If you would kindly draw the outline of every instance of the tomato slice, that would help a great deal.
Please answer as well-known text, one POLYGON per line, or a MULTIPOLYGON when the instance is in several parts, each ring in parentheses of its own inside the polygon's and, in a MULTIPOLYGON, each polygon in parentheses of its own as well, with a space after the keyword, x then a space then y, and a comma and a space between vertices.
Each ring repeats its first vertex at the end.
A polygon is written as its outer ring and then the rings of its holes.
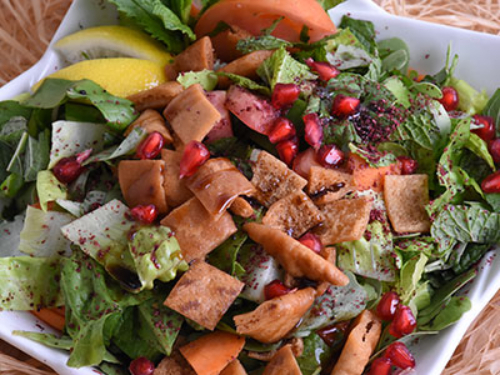
POLYGON ((263 29, 268 28, 278 17, 284 17, 272 34, 277 37, 295 42, 299 40, 303 26, 308 26, 311 43, 336 32, 336 28, 328 15, 316 0, 221 0, 205 12, 197 23, 194 31, 199 37, 212 32, 220 21, 239 27, 255 35, 259 35, 263 29))

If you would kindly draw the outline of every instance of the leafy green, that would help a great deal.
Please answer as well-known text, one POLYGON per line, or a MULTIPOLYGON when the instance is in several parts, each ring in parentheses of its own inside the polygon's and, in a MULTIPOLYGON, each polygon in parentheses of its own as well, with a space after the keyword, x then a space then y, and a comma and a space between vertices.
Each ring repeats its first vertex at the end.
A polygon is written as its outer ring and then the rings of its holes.
POLYGON ((23 162, 22 157, 24 153, 27 143, 29 136, 27 132, 24 132, 21 137, 18 144, 6 169, 7 171, 21 176, 24 174, 23 169, 23 162))
POLYGON ((21 117, 27 120, 31 117, 32 109, 28 108, 16 101, 12 100, 5 101, 0 101, 0 134, 1 134, 4 124, 11 120, 14 117, 21 117))
POLYGON ((497 124, 496 132, 497 136, 500 134, 500 89, 497 89, 493 95, 491 96, 484 109, 483 110, 483 115, 492 117, 494 119, 494 123, 497 124))
MULTIPOLYGON (((392 152, 380 151, 378 147, 378 149, 365 147, 361 146, 357 146, 352 143, 349 144, 349 149, 352 153, 357 155, 364 159, 371 167, 381 167, 391 165, 397 161, 396 156, 392 152)), ((396 144, 393 145, 397 146, 396 144)))
POLYGON ((217 76, 227 77, 237 85, 250 90, 259 92, 261 94, 269 96, 271 92, 269 88, 265 86, 261 85, 254 81, 246 77, 231 73, 223 72, 217 72, 217 76))
POLYGON ((465 313, 471 309, 472 304, 469 298, 465 296, 453 296, 446 304, 444 308, 439 312, 429 324, 419 326, 419 330, 439 331, 453 324, 459 320, 463 315, 465 313))
POLYGON ((55 258, 49 258, 25 256, 19 256, 15 257, 6 257, 0 258, 0 277, 2 281, 0 284, 0 308, 6 310, 18 310, 29 311, 44 307, 57 307, 63 304, 61 296, 59 283, 60 265, 59 259, 55 258))
POLYGON ((136 271, 143 288, 148 289, 153 289, 155 279, 165 282, 173 280, 176 276, 177 271, 187 271, 188 265, 183 259, 181 251, 178 243, 170 229, 164 226, 152 226, 150 227, 144 227, 135 232, 134 236, 129 245, 130 252, 134 261, 136 271))
POLYGON ((10 173, 0 186, 0 197, 13 198, 17 195, 23 186, 24 182, 23 177, 15 173, 10 173))
POLYGON ((352 319, 365 309, 367 300, 367 295, 365 289, 358 284, 354 275, 350 272, 346 270, 346 274, 350 281, 348 285, 344 286, 330 286, 322 296, 317 297, 309 312, 305 314, 300 324, 297 329, 296 335, 301 337, 309 335, 311 331, 316 330, 341 321, 352 319))
POLYGON ((92 81, 88 80, 72 81, 57 79, 46 79, 34 94, 22 104, 28 107, 45 109, 54 108, 65 103, 69 100, 85 100, 90 102, 101 112, 109 127, 117 131, 123 131, 138 115, 135 110, 132 102, 126 99, 114 96, 92 81))
POLYGON ((66 186, 61 183, 57 179, 51 171, 41 171, 37 173, 36 188, 38 194, 40 206, 46 212, 48 203, 54 201, 58 199, 66 199, 68 194, 66 186))
POLYGON ((25 153, 24 166, 24 179, 26 182, 35 181, 39 171, 46 169, 49 163, 50 141, 49 131, 46 130, 39 133, 38 139, 29 136, 27 146, 25 153))
POLYGON ((386 232, 382 223, 378 221, 374 221, 366 227, 370 237, 369 241, 364 237, 356 241, 346 242, 337 245, 338 251, 338 264, 343 270, 347 270, 359 275, 383 281, 391 282, 395 280, 395 268, 392 254, 393 250, 392 235, 386 232))
POLYGON ((327 58, 330 63, 334 65, 340 70, 344 70, 361 67, 365 67, 369 65, 373 62, 373 58, 368 54, 365 49, 356 47, 351 45, 340 44, 334 54, 327 54, 327 58))
POLYGON ((381 41, 377 43, 377 46, 382 63, 382 68, 386 71, 390 72, 396 70, 397 70, 405 74, 408 70, 410 56, 410 52, 408 47, 406 43, 399 38, 389 38, 381 41))
POLYGON ((252 37, 239 40, 236 46, 236 49, 244 54, 247 54, 255 51, 264 50, 273 50, 278 49, 284 47, 290 47, 294 45, 290 42, 270 35, 261 35, 263 36, 252 37))
POLYGON ((421 114, 417 115, 410 115, 395 131, 390 138, 394 141, 404 141, 409 140, 415 142, 420 146, 427 149, 432 150, 435 146, 439 139, 439 130, 436 128, 431 120, 429 115, 425 114, 421 114))
POLYGON ((16 146, 20 141, 24 133, 28 132, 28 121, 23 117, 18 116, 14 116, 3 125, 0 131, 0 140, 8 144, 12 147, 16 146))
POLYGON ((26 212, 26 216, 23 229, 20 234, 20 239, 19 250, 28 255, 39 257, 48 257, 62 255, 69 253, 69 242, 60 232, 60 228, 65 225, 70 223, 74 218, 70 215, 55 211, 51 211, 45 212, 32 206, 28 206, 26 212))
MULTIPOLYGON (((142 29, 164 43, 169 51, 175 53, 181 53, 187 46, 187 41, 196 39, 194 32, 182 21, 176 13, 169 8, 167 4, 161 0, 110 0, 110 2, 117 6, 118 10, 142 29)), ((185 18, 185 10, 181 12, 181 18, 185 18)), ((179 10, 185 9, 180 5, 179 10)), ((169 1, 169 3, 177 3, 174 1, 169 1)))
POLYGON ((488 101, 488 97, 485 91, 479 92, 463 80, 458 79, 454 77, 451 77, 449 84, 457 90, 459 97, 459 102, 458 109, 463 111, 471 115, 478 113, 481 113, 486 106, 488 101))
POLYGON ((293 83, 297 84, 305 80, 313 80, 317 78, 313 73, 311 73, 308 66, 299 62, 292 57, 286 49, 283 47, 277 50, 273 55, 264 61, 262 65, 258 68, 257 72, 262 79, 270 85, 272 90, 277 83, 293 83))
POLYGON ((316 373, 319 367, 321 369, 327 366, 332 354, 332 350, 319 335, 315 333, 312 333, 303 339, 304 350, 301 355, 297 358, 297 362, 303 375, 312 375, 316 373))
POLYGON ((238 252, 248 238, 248 235, 240 229, 236 234, 232 236, 210 253, 208 262, 212 265, 233 276, 240 278, 245 272, 245 270, 237 260, 238 252))
POLYGON ((188 87, 194 84, 199 84, 207 91, 212 91, 217 86, 218 82, 218 75, 214 71, 210 70, 195 71, 185 72, 181 73, 176 80, 185 88, 189 88, 188 87))
POLYGON ((401 269, 398 283, 397 287, 398 293, 403 303, 407 304, 412 296, 413 296, 424 273, 425 266, 428 260, 427 256, 422 252, 419 256, 406 262, 401 269))
POLYGON ((476 244, 472 243, 467 245, 463 253, 459 258, 455 260, 453 267, 453 271, 458 274, 462 273, 466 271, 482 258, 484 254, 492 248, 492 244, 476 244))
POLYGON ((0 243, 0 257, 18 256, 23 255, 18 249, 20 241, 20 234, 24 226, 25 213, 14 216, 12 221, 5 220, 0 222, 0 233, 2 233, 2 240, 0 243))
POLYGON ((359 41, 369 53, 373 55, 376 53, 377 45, 375 41, 375 37, 376 37, 374 25, 371 21, 358 20, 354 19, 348 16, 344 15, 338 28, 344 29, 348 28, 356 37, 359 41))
POLYGON ((408 108, 411 106, 410 101, 410 91, 398 77, 394 76, 384 81, 383 84, 396 98, 399 103, 406 108, 408 108))
POLYGON ((69 102, 65 104, 64 109, 65 119, 68 121, 80 122, 95 123, 104 123, 106 122, 100 111, 94 107, 90 105, 83 104, 77 103, 69 102))
POLYGON ((477 156, 486 161, 489 167, 495 172, 495 164, 493 159, 488 149, 487 143, 477 135, 471 132, 469 138, 464 146, 471 151, 477 156))
POLYGON ((344 2, 344 0, 318 0, 318 1, 326 11, 344 2))

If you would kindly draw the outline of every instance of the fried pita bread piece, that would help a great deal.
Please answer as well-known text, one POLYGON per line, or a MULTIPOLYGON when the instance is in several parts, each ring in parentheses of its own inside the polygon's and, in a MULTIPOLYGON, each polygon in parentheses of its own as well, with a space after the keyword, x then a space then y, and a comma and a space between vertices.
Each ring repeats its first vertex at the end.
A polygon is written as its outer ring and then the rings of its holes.
POLYGON ((161 157, 165 164, 163 185, 165 190, 166 199, 170 207, 177 207, 193 197, 193 193, 187 188, 185 179, 179 179, 180 167, 180 161, 182 158, 182 152, 164 149, 161 152, 161 157))
POLYGON ((196 375, 196 373, 178 351, 174 351, 170 357, 164 357, 162 361, 158 365, 154 371, 152 375, 196 375))
MULTIPOLYGON (((274 51, 262 50, 258 50, 245 55, 229 63, 217 71, 220 72, 235 74, 249 78, 254 80, 258 78, 256 71, 261 66, 264 61, 272 55, 274 51)), ((227 88, 231 85, 231 81, 229 77, 219 76, 219 87, 223 88, 227 88)))
POLYGON ((175 57, 173 63, 165 67, 166 74, 169 79, 174 80, 180 72, 209 70, 213 70, 215 57, 211 40, 208 36, 206 36, 199 39, 175 57))
POLYGON ((218 217, 225 212, 238 196, 243 195, 253 195, 255 191, 255 187, 248 180, 227 158, 214 158, 209 160, 199 168, 197 172, 187 180, 186 186, 191 190, 204 206, 207 211, 212 215, 218 217))
POLYGON ((236 359, 233 361, 227 366, 224 369, 220 374, 221 375, 247 375, 246 371, 238 359, 236 359))
POLYGON ((202 87, 198 84, 194 84, 175 97, 168 105, 163 113, 164 117, 168 120, 172 128, 181 141, 186 144, 192 140, 201 142, 210 131, 221 118, 221 114, 207 98, 202 87))
POLYGON ((285 345, 276 353, 272 359, 264 369, 263 375, 303 375, 299 367, 292 350, 291 345, 285 345))
POLYGON ((273 343, 278 341, 287 335, 295 326, 312 305, 316 294, 314 288, 308 287, 264 302, 257 307, 254 311, 233 317, 236 325, 236 329, 239 334, 246 335, 264 343, 273 343))
POLYGON ((163 188, 165 163, 161 160, 122 160, 118 166, 118 174, 119 184, 123 195, 129 207, 133 208, 138 205, 145 205, 154 204, 158 210, 160 214, 165 214, 168 210, 164 187, 163 188))
POLYGON ((249 235, 251 239, 263 246, 267 253, 273 256, 284 268, 286 272, 295 277, 305 277, 311 280, 328 282, 334 285, 347 285, 349 281, 348 277, 333 264, 282 231, 257 223, 247 223, 242 227, 249 235))
POLYGON ((319 207, 326 220, 318 227, 314 229, 315 233, 319 235, 323 245, 331 245, 343 242, 358 240, 362 237, 368 225, 372 203, 364 198, 359 198, 355 199, 345 199, 331 202, 319 207))
POLYGON ((245 344, 245 338, 229 333, 220 331, 216 331, 203 336, 195 340, 180 348, 180 352, 189 363, 198 375, 217 375, 231 362, 238 357, 245 344))
POLYGON ((424 207, 429 203, 428 175, 404 175, 400 176, 392 175, 386 175, 384 185, 384 198, 387 209, 388 216, 395 231, 401 233, 410 233, 429 232, 430 228, 430 219, 424 207))
POLYGON ((352 175, 332 169, 328 169, 323 167, 311 166, 309 174, 309 182, 306 191, 312 198, 316 204, 320 205, 343 198, 348 193, 354 190, 354 187, 352 181, 352 175))
POLYGON ((251 204, 243 198, 241 197, 237 197, 231 205, 230 210, 233 214, 244 218, 248 218, 253 216, 254 214, 254 210, 251 204))
POLYGON ((180 246, 184 259, 188 262, 195 259, 204 259, 204 257, 227 239, 238 230, 237 229, 230 214, 225 212, 218 219, 209 214, 198 199, 194 197, 189 200, 169 213, 160 223, 170 228, 173 232, 180 246))
POLYGON ((258 156, 255 165, 252 169, 254 174, 251 181, 258 191, 256 197, 262 204, 268 207, 277 201, 293 193, 298 190, 302 190, 307 185, 307 181, 294 172, 284 163, 265 151, 261 151, 258 156))
POLYGON ((368 310, 364 310, 357 318, 353 324, 353 328, 350 332, 340 356, 330 375, 359 375, 363 374, 365 368, 380 338, 382 325, 380 319, 373 313, 368 310))
POLYGON ((163 136, 165 144, 172 144, 174 141, 170 132, 167 128, 165 120, 160 113, 152 109, 147 109, 128 127, 124 135, 127 136, 132 132, 132 130, 138 127, 142 128, 149 134, 155 132, 159 132, 163 136))
POLYGON ((182 85, 175 81, 170 81, 154 87, 150 89, 142 91, 136 94, 131 95, 127 99, 133 102, 137 111, 141 112, 147 109, 154 109, 161 110, 165 108, 175 96, 181 93, 184 89, 182 85))
POLYGON ((295 238, 299 237, 311 228, 323 221, 323 215, 307 195, 301 189, 279 200, 270 206, 262 220, 263 224, 283 231, 295 238))
POLYGON ((224 314, 234 301, 244 287, 243 283, 220 270, 200 260, 196 260, 191 265, 189 270, 185 273, 182 276, 168 296, 164 304, 168 307, 208 329, 213 330, 224 314))

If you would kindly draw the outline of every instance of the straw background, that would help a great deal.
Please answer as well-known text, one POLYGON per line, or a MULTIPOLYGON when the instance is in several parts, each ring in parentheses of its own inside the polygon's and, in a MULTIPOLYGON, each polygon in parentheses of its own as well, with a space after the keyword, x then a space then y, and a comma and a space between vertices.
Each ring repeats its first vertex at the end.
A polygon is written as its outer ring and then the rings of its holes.
MULTIPOLYGON (((34 64, 41 56, 72 0, 0 0, 0 87, 34 64)), ((500 35, 500 0, 374 0, 389 12, 400 15, 500 35)), ((458 348, 443 375, 473 375, 500 374, 500 329, 496 329, 500 324, 500 293, 498 293, 472 325, 458 348)), ((11 375, 49 375, 54 374, 51 370, 0 340, 0 374, 11 375)))

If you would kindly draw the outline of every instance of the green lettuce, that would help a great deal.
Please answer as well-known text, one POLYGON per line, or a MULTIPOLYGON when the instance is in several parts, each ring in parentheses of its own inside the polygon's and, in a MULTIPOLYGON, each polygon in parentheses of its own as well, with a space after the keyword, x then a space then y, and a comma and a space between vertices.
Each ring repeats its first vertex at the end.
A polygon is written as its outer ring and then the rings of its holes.
POLYGON ((477 113, 481 113, 486 106, 488 102, 488 96, 485 91, 481 92, 476 91, 473 87, 463 80, 458 79, 452 76, 449 81, 449 85, 455 88, 458 93, 459 97, 459 102, 458 109, 472 115, 477 113))
POLYGON ((194 84, 200 84, 206 91, 210 91, 214 90, 218 83, 218 75, 214 71, 210 70, 184 72, 177 77, 177 81, 185 88, 189 88, 188 87, 194 84))
POLYGON ((383 281, 390 282, 395 280, 396 275, 394 261, 392 254, 393 248, 392 235, 384 230, 383 224, 378 221, 374 221, 367 226, 367 230, 370 234, 371 239, 367 240, 365 236, 357 241, 345 242, 337 245, 338 251, 338 263, 340 268, 347 270, 359 275, 383 281))
POLYGON ((354 19, 348 16, 344 15, 342 18, 341 22, 338 26, 339 28, 344 29, 348 28, 357 39, 370 54, 375 55, 377 49, 377 45, 375 41, 376 37, 374 24, 372 22, 368 21, 354 19))
POLYGON ((67 199, 68 193, 66 186, 57 180, 57 179, 51 171, 41 171, 37 173, 36 188, 39 199, 39 203, 43 211, 47 211, 47 206, 49 202, 55 201, 58 199, 67 199))
POLYGON ((312 333, 308 336, 303 338, 304 349, 301 355, 297 358, 297 362, 303 375, 310 375, 317 374, 319 368, 319 371, 327 366, 331 358, 333 349, 327 345, 323 339, 316 333, 312 333))
POLYGON ((0 258, 0 279, 3 281, 0 284, 0 308, 4 310, 20 310, 29 311, 45 307, 55 307, 63 305, 59 282, 60 268, 60 260, 57 258, 50 258, 23 256, 0 258))
POLYGON ((162 226, 152 226, 150 227, 144 227, 135 232, 132 240, 129 245, 130 252, 135 264, 135 269, 143 288, 148 289, 153 289, 155 279, 165 282, 173 280, 176 276, 177 271, 187 271, 188 265, 184 260, 179 245, 172 232, 169 228, 162 226))
POLYGON ((399 278, 397 286, 397 290, 403 303, 407 304, 414 295, 424 274, 425 267, 427 263, 428 259, 426 255, 422 252, 416 257, 406 262, 401 269, 399 278))

